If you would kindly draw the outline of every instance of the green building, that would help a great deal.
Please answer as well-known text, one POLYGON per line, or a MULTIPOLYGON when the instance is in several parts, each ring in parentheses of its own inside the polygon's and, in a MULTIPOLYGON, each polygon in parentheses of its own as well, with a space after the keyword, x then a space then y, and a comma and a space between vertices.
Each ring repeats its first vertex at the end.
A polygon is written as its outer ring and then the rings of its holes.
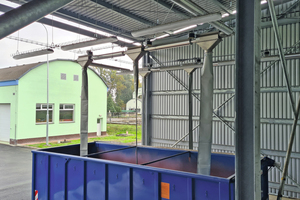
MULTIPOLYGON (((0 141, 5 143, 16 144, 39 142, 45 141, 46 135, 47 92, 47 63, 36 63, 25 65, 0 69, 0 141)), ((77 62, 66 60, 55 60, 49 62, 49 141, 59 141, 67 139, 80 138, 80 124, 82 67, 77 62)), ((102 135, 106 133, 106 128, 107 86, 100 76, 93 69, 88 69, 89 103, 89 118, 88 131, 90 136, 102 135)))

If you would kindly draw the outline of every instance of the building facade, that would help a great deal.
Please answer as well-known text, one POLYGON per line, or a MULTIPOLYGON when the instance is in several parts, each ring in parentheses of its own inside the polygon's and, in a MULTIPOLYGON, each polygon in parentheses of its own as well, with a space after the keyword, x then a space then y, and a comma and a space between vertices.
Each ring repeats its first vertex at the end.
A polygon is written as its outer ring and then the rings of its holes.
MULTIPOLYGON (((45 141, 46 133, 47 94, 47 63, 36 63, 27 65, 0 69, 0 141, 12 144, 19 144, 45 141)), ((81 96, 81 71, 82 67, 76 62, 64 60, 54 60, 49 63, 49 140, 62 140, 74 138, 79 138, 80 128, 81 96)), ((107 86, 97 73, 90 69, 88 70, 89 92, 89 118, 88 131, 90 136, 105 134, 106 130, 106 111, 107 97, 106 99, 107 86)))

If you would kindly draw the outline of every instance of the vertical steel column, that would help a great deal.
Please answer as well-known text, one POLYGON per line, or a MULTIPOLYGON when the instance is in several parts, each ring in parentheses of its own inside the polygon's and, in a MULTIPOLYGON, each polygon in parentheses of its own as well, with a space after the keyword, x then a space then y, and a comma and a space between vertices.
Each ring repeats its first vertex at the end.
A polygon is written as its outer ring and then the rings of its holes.
POLYGON ((91 51, 88 51, 88 56, 83 56, 78 58, 79 63, 82 67, 82 81, 81 100, 81 114, 80 133, 80 156, 83 156, 88 154, 88 79, 87 70, 88 66, 92 63, 92 55, 93 55, 91 51))
POLYGON ((218 33, 213 33, 213 34, 197 38, 198 42, 197 43, 204 51, 204 57, 203 66, 201 70, 201 88, 200 109, 200 113, 199 122, 200 126, 199 129, 198 150, 197 173, 205 175, 210 175, 211 161, 212 130, 213 96, 213 77, 214 79, 213 71, 213 67, 212 50, 218 45, 221 40, 218 33))
POLYGON ((238 0, 237 3, 236 54, 236 107, 236 133, 235 137, 236 161, 235 167, 236 171, 235 194, 235 199, 252 200, 257 200, 261 199, 261 187, 260 156, 260 57, 261 37, 260 39, 261 29, 260 25, 261 17, 260 0, 247 1, 243 0, 238 0))

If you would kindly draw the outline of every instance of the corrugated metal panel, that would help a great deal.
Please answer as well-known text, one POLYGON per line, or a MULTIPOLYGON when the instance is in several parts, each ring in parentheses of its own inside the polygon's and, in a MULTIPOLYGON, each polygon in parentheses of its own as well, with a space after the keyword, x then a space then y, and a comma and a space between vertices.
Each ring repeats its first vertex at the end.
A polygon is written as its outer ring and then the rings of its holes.
MULTIPOLYGON (((285 82, 280 63, 278 62, 261 75, 261 145, 262 151, 267 151, 269 156, 279 162, 284 163, 285 152, 287 149, 293 118, 293 116, 288 95, 285 89, 285 82)), ((158 146, 170 146, 188 132, 188 97, 187 93, 176 94, 176 91, 186 91, 172 76, 166 72, 155 72, 151 75, 153 79, 152 86, 152 92, 162 92, 151 96, 153 103, 152 115, 165 116, 152 119, 153 141, 153 145, 158 146), (170 116, 178 117, 178 119, 171 119, 166 116, 170 116), (162 93, 167 90, 169 93, 162 93)), ((217 108, 234 94, 230 92, 235 88, 235 66, 232 65, 214 67, 214 108, 217 108)), ((198 57, 203 58, 203 50, 195 44, 194 45, 157 51, 152 53, 166 66, 182 64, 177 60, 184 59, 188 59, 184 63, 192 62, 192 58, 198 57)), ((221 122, 215 119, 213 122, 213 150, 219 152, 232 153, 234 149, 234 132, 221 122)), ((234 59, 235 49, 235 38, 232 36, 226 38, 215 48, 213 56, 214 62, 234 59)), ((282 34, 283 48, 287 50, 300 40, 299 18, 299 23, 280 26, 280 30, 282 34)), ((293 153, 298 156, 291 159, 289 170, 289 175, 299 183, 300 179, 300 121, 299 123, 293 148, 293 153)), ((291 86, 295 89, 300 90, 300 59, 287 60, 287 69, 290 79, 291 86)), ((272 28, 266 28, 262 30, 262 50, 269 50, 271 55, 277 55, 278 53, 272 28)), ((226 118, 234 126, 233 122, 235 118, 234 98, 215 112, 219 115, 226 118)), ((271 193, 277 193, 277 186, 280 181, 280 171, 275 168, 270 171, 270 182, 273 183, 270 190, 271 193)), ((292 181, 288 179, 284 194, 291 197, 300 198, 300 194, 292 181)), ((194 115, 193 127, 197 126, 199 122, 198 120, 200 105, 199 101, 193 97, 193 117, 194 115)), ((188 87, 188 73, 182 70, 171 71, 188 87)), ((194 72, 194 78, 193 87, 196 93, 199 93, 200 85, 200 68, 194 72)), ((188 148, 188 138, 185 138, 182 143, 177 144, 177 148, 188 148)), ((198 127, 193 133, 195 146, 198 140, 198 127)), ((277 12, 283 11, 292 3, 288 3, 283 7, 277 7, 277 12)), ((290 51, 292 53, 300 53, 300 44, 290 51)), ((263 62, 261 66, 262 71, 273 62, 263 62)), ((299 98, 299 92, 292 92, 295 99, 299 98)), ((263 17, 269 16, 267 11, 263 11, 263 17)), ((295 13, 288 16, 296 16, 295 13)))

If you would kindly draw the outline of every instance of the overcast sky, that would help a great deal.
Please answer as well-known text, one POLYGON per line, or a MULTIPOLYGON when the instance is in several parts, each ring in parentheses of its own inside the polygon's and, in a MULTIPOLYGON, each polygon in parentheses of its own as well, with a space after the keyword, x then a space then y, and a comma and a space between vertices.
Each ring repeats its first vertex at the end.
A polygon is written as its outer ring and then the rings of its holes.
MULTIPOLYGON (((5 38, 0 41, 0 68, 38 62, 43 62, 47 60, 47 56, 45 55, 29 58, 18 60, 12 59, 12 54, 19 52, 29 51, 44 48, 43 46, 28 43, 11 39, 5 38)), ((10 35, 12 36, 40 42, 47 43, 47 35, 46 31, 44 27, 41 23, 35 22, 10 35)), ((60 44, 78 40, 88 39, 88 37, 46 25, 45 26, 48 32, 48 40, 49 44, 60 44)), ((126 56, 118 58, 96 61, 99 63, 107 64, 127 68, 132 68, 131 60, 126 56)), ((117 51, 121 51, 125 49, 108 43, 108 44, 99 45, 87 48, 81 49, 80 48, 81 52, 87 52, 85 51, 92 48, 94 49, 105 48, 105 49, 94 51, 94 55, 107 53, 117 51)), ((49 54, 49 60, 58 59, 76 59, 81 54, 65 51, 55 48, 53 54, 49 54)), ((1 4, 12 6, 12 4, 4 0, 0 0, 1 4)), ((73 26, 81 26, 75 24, 73 26)))

